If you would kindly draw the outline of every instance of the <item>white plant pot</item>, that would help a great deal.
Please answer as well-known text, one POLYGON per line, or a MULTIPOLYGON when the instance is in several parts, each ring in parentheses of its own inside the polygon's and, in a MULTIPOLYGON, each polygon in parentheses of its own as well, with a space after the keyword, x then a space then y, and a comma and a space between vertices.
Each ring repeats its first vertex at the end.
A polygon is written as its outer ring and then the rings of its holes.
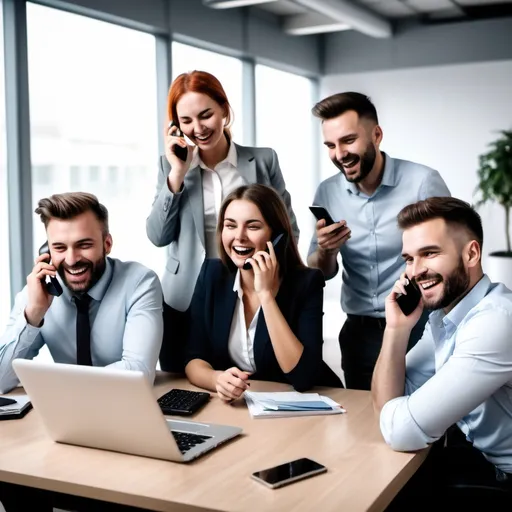
POLYGON ((512 290, 512 256, 495 255, 497 254, 492 253, 487 256, 486 266, 484 270, 488 275, 492 282, 500 282, 512 290))

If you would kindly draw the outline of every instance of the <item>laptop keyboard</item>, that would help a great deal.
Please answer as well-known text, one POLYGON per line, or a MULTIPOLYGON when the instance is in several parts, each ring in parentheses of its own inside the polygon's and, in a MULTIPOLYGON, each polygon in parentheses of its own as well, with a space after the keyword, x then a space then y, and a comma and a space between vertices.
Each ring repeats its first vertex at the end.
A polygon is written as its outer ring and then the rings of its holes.
POLYGON ((197 445, 204 443, 207 440, 211 438, 211 436, 207 436, 196 434, 184 432, 176 431, 171 431, 176 441, 181 452, 185 453, 189 450, 197 445))

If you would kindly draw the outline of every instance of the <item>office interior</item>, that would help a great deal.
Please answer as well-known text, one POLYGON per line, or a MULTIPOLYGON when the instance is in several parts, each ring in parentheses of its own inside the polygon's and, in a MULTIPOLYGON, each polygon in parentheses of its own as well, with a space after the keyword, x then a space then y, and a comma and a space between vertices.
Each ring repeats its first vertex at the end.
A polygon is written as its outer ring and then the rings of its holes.
MULTIPOLYGON (((501 130, 512 128, 512 45, 508 44, 512 27, 512 1, 482 0, 46 0, 42 1, 0 0, 0 68, 4 71, 0 86, 0 325, 3 330, 16 293, 24 286, 38 247, 45 240, 44 228, 33 212, 38 199, 57 192, 80 190, 94 192, 109 209, 114 243, 112 256, 125 260, 138 260, 161 274, 165 264, 165 248, 154 248, 147 238, 144 225, 155 193, 158 154, 162 153, 167 91, 172 79, 185 70, 200 69, 214 73, 224 85, 235 114, 233 137, 241 144, 273 147, 277 152, 301 231, 299 247, 305 260, 315 221, 307 208, 320 181, 336 172, 323 146, 320 125, 309 111, 315 102, 332 93, 351 90, 367 93, 376 105, 384 135, 382 149, 394 157, 421 163, 438 169, 454 196, 473 203, 478 157, 501 130)), ((345 316, 339 307, 340 276, 326 283, 324 312, 325 360, 340 374, 341 370, 337 336, 345 316)), ((503 248, 503 211, 492 203, 480 209, 485 229, 484 254, 503 248)))

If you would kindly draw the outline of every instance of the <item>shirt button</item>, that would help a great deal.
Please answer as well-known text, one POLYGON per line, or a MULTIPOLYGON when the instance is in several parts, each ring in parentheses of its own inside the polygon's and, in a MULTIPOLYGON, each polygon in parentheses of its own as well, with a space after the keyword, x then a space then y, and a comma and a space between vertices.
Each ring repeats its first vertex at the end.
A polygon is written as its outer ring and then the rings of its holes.
POLYGON ((376 294, 374 292, 373 297, 376 297, 376 294))
POLYGON ((372 269, 373 271, 374 266, 372 265, 370 265, 370 269, 372 269))

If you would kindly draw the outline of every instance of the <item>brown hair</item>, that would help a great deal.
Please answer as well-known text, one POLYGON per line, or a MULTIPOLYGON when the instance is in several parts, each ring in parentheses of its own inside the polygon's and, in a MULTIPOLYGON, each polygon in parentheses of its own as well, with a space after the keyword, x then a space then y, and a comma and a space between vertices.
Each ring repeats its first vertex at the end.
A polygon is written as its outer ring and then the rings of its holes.
POLYGON ((39 215, 46 228, 51 219, 54 218, 66 220, 71 219, 79 215, 91 210, 102 225, 103 236, 109 235, 108 218, 108 212, 105 206, 100 203, 95 195, 83 192, 69 192, 67 193, 55 194, 47 198, 42 199, 38 202, 38 206, 34 212, 39 215))
POLYGON ((446 223, 453 226, 457 226, 463 229, 474 239, 478 242, 481 249, 483 245, 483 229, 480 215, 474 209, 470 204, 459 199, 451 197, 431 197, 404 207, 399 213, 397 218, 399 227, 404 230, 430 220, 438 218, 444 219, 446 223))
POLYGON ((194 92, 204 94, 208 96, 216 102, 224 110, 226 119, 226 125, 224 129, 225 134, 231 138, 230 128, 233 118, 233 112, 223 87, 218 79, 213 75, 207 72, 195 70, 190 72, 180 74, 172 83, 169 90, 167 104, 167 109, 169 120, 173 120, 178 127, 177 103, 184 94, 188 92, 194 92))
POLYGON ((335 94, 325 98, 317 103, 312 109, 312 114, 322 120, 326 120, 335 118, 343 114, 348 111, 354 111, 358 114, 359 118, 369 119, 378 124, 378 118, 376 109, 369 97, 363 94, 355 92, 344 92, 335 94))
POLYGON ((282 253, 283 255, 279 262, 281 276, 285 274, 287 269, 304 268, 305 266, 302 261, 292 229, 290 220, 284 202, 274 189, 268 186, 260 184, 252 184, 239 187, 230 193, 224 200, 220 209, 217 227, 217 238, 218 250, 220 258, 226 267, 235 272, 236 267, 225 251, 222 241, 222 232, 224 225, 225 213, 230 203, 235 200, 244 200, 249 201, 256 205, 271 230, 271 235, 273 239, 279 234, 284 232, 288 235, 286 245, 282 253))

